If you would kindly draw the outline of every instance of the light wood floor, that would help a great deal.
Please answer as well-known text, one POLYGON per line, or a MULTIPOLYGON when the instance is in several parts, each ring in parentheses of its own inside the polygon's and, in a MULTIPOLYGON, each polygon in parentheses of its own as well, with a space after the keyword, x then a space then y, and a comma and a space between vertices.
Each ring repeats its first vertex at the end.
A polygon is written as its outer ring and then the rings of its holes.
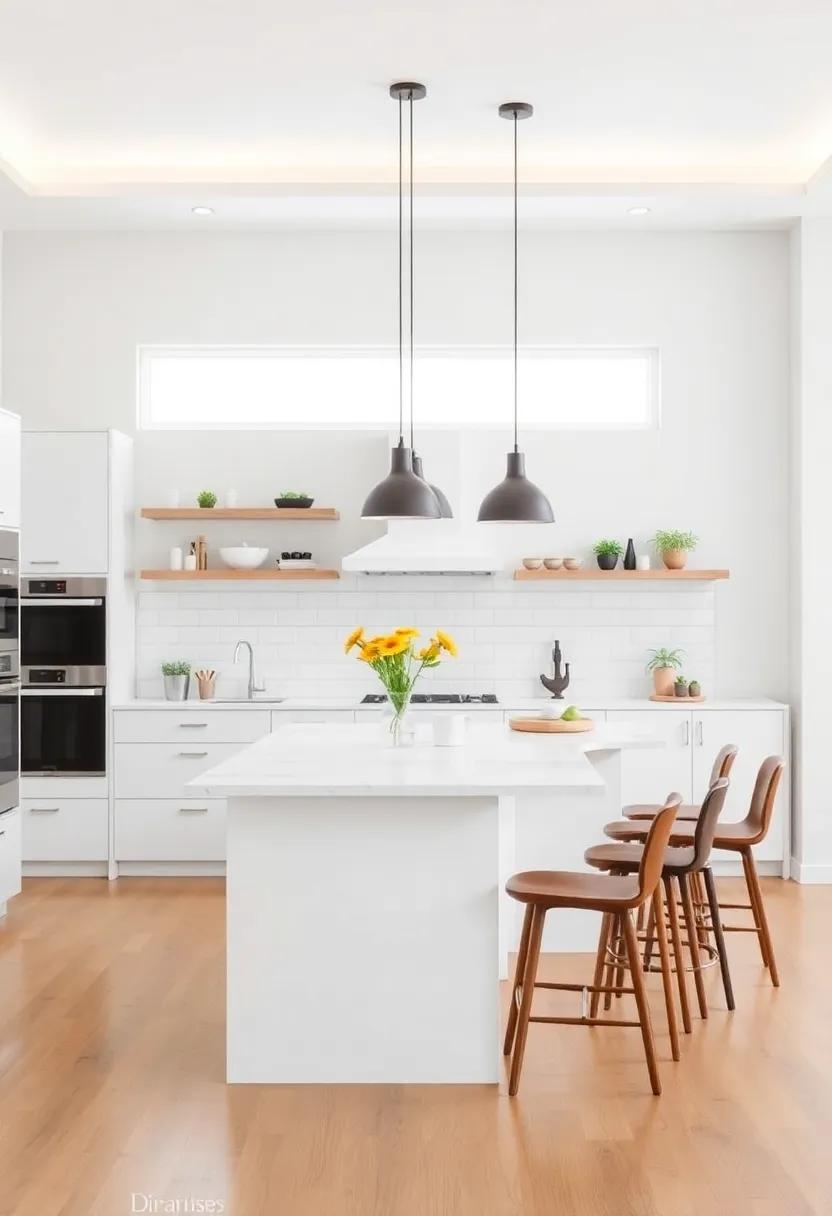
MULTIPOLYGON (((782 989, 770 989, 749 934, 730 937, 738 1011, 726 1014, 716 974, 709 975, 712 1016, 684 1041, 682 1062, 670 1063, 655 976, 651 982, 665 1093, 659 1100, 650 1095, 637 1031, 532 1026, 519 1098, 485 1087, 228 1087, 224 1086, 223 887, 219 880, 133 880, 109 884, 100 880, 30 880, 0 929, 0 1213, 7 1216, 113 1216, 131 1212, 131 1193, 221 1201, 232 1216, 685 1216, 811 1216, 832 1213, 832 990, 828 960, 832 889, 764 881, 780 958, 782 989)), ((588 978, 591 959, 548 957, 543 977, 588 978)))

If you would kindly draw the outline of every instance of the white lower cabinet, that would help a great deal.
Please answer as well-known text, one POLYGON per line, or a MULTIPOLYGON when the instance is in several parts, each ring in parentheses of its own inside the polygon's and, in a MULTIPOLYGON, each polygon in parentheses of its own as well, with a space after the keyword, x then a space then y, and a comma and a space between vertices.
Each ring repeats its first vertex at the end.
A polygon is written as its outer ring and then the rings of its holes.
POLYGON ((19 809, 15 808, 0 815, 0 915, 4 914, 6 903, 21 890, 21 821, 19 809))
POLYGON ((108 800, 104 798, 83 799, 48 798, 24 798, 22 804, 23 859, 28 862, 106 862, 108 858, 108 800))
POLYGON ((115 806, 115 846, 117 858, 121 861, 225 861, 226 804, 224 799, 117 799, 115 806))
MULTIPOLYGON (((674 790, 681 793, 684 801, 701 801, 706 791, 714 759, 722 746, 734 743, 738 748, 723 816, 726 821, 740 820, 747 814, 759 765, 769 755, 780 754, 789 760, 788 713, 782 709, 716 709, 697 711, 670 708, 665 710, 608 710, 607 720, 641 726, 664 739, 666 745, 662 750, 628 751, 622 755, 622 796, 625 804, 635 802, 658 803, 674 790)), ((789 770, 779 788, 774 816, 767 837, 755 850, 756 860, 781 863, 785 874, 789 858, 789 770)), ((730 855, 724 854, 719 860, 728 860, 730 855)))
POLYGON ((186 740, 182 743, 129 743, 115 745, 115 777, 114 790, 116 799, 149 799, 160 798, 189 799, 200 794, 188 785, 202 773, 237 754, 246 744, 238 742, 224 743, 206 743, 186 740))

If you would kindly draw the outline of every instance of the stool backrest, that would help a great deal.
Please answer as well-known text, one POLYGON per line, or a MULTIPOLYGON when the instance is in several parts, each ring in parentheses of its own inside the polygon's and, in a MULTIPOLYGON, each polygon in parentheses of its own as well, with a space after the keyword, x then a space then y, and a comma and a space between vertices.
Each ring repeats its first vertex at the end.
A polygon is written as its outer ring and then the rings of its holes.
POLYGON ((663 807, 654 817, 645 841, 638 873, 639 887, 639 902, 642 903, 652 896, 662 876, 665 851, 669 842, 675 818, 683 797, 678 793, 671 793, 667 798, 663 807))
POLYGON ((695 828, 694 837, 694 858, 691 869, 697 871, 707 865, 717 828, 717 823, 723 808, 730 782, 726 776, 713 781, 702 804, 695 828))
POLYGON ((720 778, 729 776, 739 749, 734 745, 726 745, 721 748, 716 757, 710 774, 709 788, 720 778))
POLYGON ((753 839, 749 839, 748 844, 759 843, 766 835, 770 825, 778 788, 785 766, 785 760, 777 754, 765 758, 759 769, 749 809, 744 823, 754 832, 753 839))

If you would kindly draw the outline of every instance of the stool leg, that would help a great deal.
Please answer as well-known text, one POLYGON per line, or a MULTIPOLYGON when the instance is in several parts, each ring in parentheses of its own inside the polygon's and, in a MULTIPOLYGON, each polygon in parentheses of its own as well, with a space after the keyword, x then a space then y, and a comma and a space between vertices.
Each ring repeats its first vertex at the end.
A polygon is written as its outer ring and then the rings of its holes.
MULTIPOLYGON (((597 988, 602 985, 605 968, 607 948, 609 943, 613 917, 611 913, 603 913, 597 953, 595 970, 593 978, 593 987, 597 988)), ((590 1001, 590 1018, 596 1018, 601 993, 593 990, 590 1001)))
POLYGON ((728 1009, 734 1011, 735 1003, 729 967, 725 941, 714 878, 710 866, 703 868, 702 876, 707 894, 711 923, 719 959, 722 981, 728 1009))
MULTIPOLYGON (((622 947, 620 920, 618 913, 611 915, 611 925, 608 946, 608 950, 618 955, 622 947)), ((608 956, 604 984, 609 989, 615 985, 616 981, 617 967, 608 956)), ((612 1001, 612 991, 604 992, 603 1007, 605 1012, 610 1010, 612 1001)))
POLYGON ((709 931, 705 923, 704 909, 707 905, 707 899, 700 872, 696 872, 690 876, 692 893, 700 946, 709 946, 709 931))
POLYGON ((683 1026, 685 1033, 690 1034, 692 1030, 681 936, 679 924, 678 909, 675 886, 672 877, 666 877, 663 881, 667 906, 674 960, 683 1026))
POLYGON ((638 944, 633 923, 629 912, 625 912, 622 916, 624 936, 638 1011, 645 1054, 653 1093, 657 1096, 661 1094, 661 1086, 655 1054, 649 1006, 646 995, 638 944))
POLYGON ((743 855, 743 863, 752 906, 755 910, 754 915, 764 961, 768 968, 772 982, 775 987, 779 987, 779 976, 774 955, 773 945, 766 915, 763 898, 753 854, 749 848, 743 855))
POLYGON ((530 929, 529 941, 522 982, 522 996, 518 1015, 509 1081, 509 1095, 514 1096, 517 1092, 524 1055, 536 975, 546 912, 544 908, 534 905, 530 929))
POLYGON ((662 981, 673 1061, 680 1060, 680 1052, 675 1003, 672 984, 670 955, 667 938, 667 928, 665 919, 662 888, 660 883, 655 889, 652 900, 654 909, 656 931, 661 967, 662 981))
POLYGON ((527 903, 525 910, 524 918, 516 963, 503 1049, 503 1055, 509 1055, 513 1044, 518 1012, 517 993, 522 981, 528 949, 533 907, 527 903))
POLYGON ((692 967, 697 994, 700 1016, 705 1020, 708 1016, 708 1010, 703 977, 700 964, 700 960, 698 936, 689 883, 687 875, 679 874, 679 883, 681 891, 686 930, 692 967))

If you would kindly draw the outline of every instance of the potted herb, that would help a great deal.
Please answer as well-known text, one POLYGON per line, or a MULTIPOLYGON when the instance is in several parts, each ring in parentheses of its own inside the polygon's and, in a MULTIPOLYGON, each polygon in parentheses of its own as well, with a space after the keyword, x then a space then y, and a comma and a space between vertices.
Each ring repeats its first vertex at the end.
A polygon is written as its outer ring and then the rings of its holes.
POLYGON ((701 697, 701 687, 699 681, 693 679, 689 681, 688 692, 690 697, 701 697))
POLYGON ((685 677, 680 674, 680 675, 676 677, 674 684, 674 695, 678 698, 686 698, 689 694, 689 689, 688 682, 685 677))
POLYGON ((675 570, 684 568, 687 558, 687 554, 695 549, 699 539, 694 533, 675 530, 668 531, 658 530, 653 539, 653 544, 660 555, 666 568, 675 570))
POLYGON ((617 540, 602 539, 595 544, 594 551, 596 555, 599 568, 606 571, 614 570, 623 551, 623 547, 617 540))
POLYGON ((197 497, 198 506, 203 509, 210 509, 215 507, 217 502, 217 496, 213 491, 207 490, 202 490, 197 497))
POLYGON ((300 492, 291 490, 281 492, 279 497, 275 498, 275 505, 279 508, 308 508, 312 506, 314 499, 304 492, 300 492))
POLYGON ((681 657, 684 652, 679 649, 671 650, 664 648, 650 650, 651 656, 646 669, 653 674, 654 692, 657 696, 674 696, 674 672, 679 671, 682 665, 681 657))
POLYGON ((189 693, 190 673, 190 664, 185 661, 170 661, 162 664, 162 671, 164 679, 165 698, 169 701, 187 701, 189 693))

